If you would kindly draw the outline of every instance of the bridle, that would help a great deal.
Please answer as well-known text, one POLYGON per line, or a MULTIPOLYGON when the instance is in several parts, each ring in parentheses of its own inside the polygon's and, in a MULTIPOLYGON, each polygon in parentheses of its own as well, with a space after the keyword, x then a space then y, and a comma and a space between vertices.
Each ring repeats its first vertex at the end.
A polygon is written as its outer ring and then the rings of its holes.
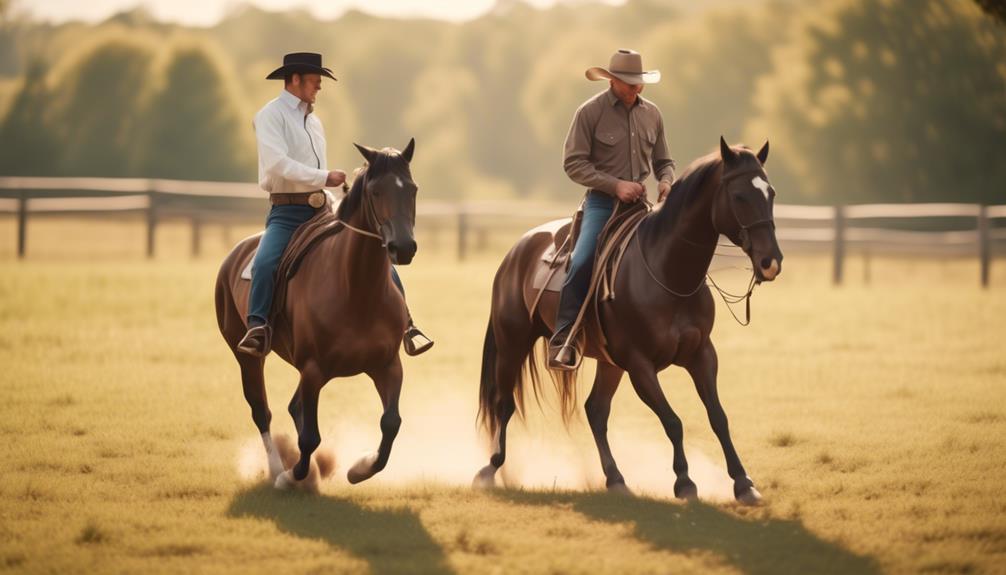
MULTIPOLYGON (((696 294, 705 283, 706 278, 720 295, 734 319, 742 326, 747 326, 750 322, 750 299, 757 282, 754 269, 746 293, 740 295, 731 293, 719 287, 708 273, 691 292, 680 293, 670 288, 658 279, 650 267, 642 250, 642 245, 637 233, 634 238, 644 267, 650 276, 662 289, 677 297, 689 297, 696 294), (745 322, 741 321, 734 312, 731 305, 745 300, 745 322)), ((774 233, 775 227, 774 219, 770 216, 747 224, 740 221, 733 204, 728 198, 731 213, 740 230, 740 237, 743 251, 749 254, 751 249, 750 230, 763 226, 770 226, 774 233)), ((745 175, 756 174, 764 177, 764 172, 759 168, 750 168, 729 173, 722 176, 719 186, 713 200, 712 213, 712 221, 715 228, 718 201, 721 193, 725 191, 727 183, 732 180, 745 175)), ((699 247, 708 248, 706 244, 698 242, 682 237, 685 242, 699 247)), ((717 241, 713 239, 715 247, 717 241)))
MULTIPOLYGON (((769 226, 774 234, 775 226, 774 220, 771 216, 746 224, 741 221, 736 212, 733 202, 728 201, 731 213, 740 230, 739 234, 741 242, 741 247, 745 253, 749 253, 751 248, 750 230, 754 229, 761 226, 769 226)), ((729 173, 722 176, 716 197, 717 199, 724 191, 727 184, 732 180, 747 175, 753 174, 764 177, 765 175, 763 170, 759 168, 750 168, 729 173)), ((714 199, 712 214, 714 225, 717 219, 716 215, 718 202, 714 199)))
MULTIPOLYGON (((376 209, 373 204, 373 199, 367 189, 367 178, 368 170, 366 169, 358 177, 363 178, 361 186, 362 201, 365 220, 368 226, 378 231, 382 230, 383 224, 377 216, 376 209)), ((387 242, 381 234, 356 227, 341 219, 335 220, 342 224, 345 228, 364 236, 374 238, 380 241, 383 249, 387 247, 387 242)))

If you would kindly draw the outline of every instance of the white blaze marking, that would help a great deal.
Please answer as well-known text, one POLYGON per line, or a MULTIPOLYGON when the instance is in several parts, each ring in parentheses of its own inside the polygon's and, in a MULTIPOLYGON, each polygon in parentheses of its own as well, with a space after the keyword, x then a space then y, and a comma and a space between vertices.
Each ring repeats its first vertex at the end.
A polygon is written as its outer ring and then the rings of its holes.
POLYGON ((403 182, 401 178, 396 176, 396 183, 399 188, 403 188, 404 186, 403 182))
POLYGON ((752 179, 752 184, 761 191, 767 200, 769 199, 769 186, 768 182, 761 177, 757 176, 752 179))

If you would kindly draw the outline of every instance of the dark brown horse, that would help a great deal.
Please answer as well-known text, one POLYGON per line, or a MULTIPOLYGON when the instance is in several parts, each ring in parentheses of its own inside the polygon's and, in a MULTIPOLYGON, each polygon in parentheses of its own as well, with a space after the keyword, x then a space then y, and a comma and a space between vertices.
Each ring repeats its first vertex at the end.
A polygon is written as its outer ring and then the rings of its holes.
MULTIPOLYGON (((780 271, 782 258, 775 236, 772 210, 774 194, 763 167, 768 155, 768 143, 756 154, 745 148, 730 148, 721 137, 720 152, 694 161, 674 184, 668 199, 644 219, 623 257, 614 285, 615 298, 599 304, 597 312, 613 363, 607 362, 598 346, 598 321, 587 323, 585 355, 597 359, 596 378, 584 408, 597 445, 608 489, 626 491, 625 483, 606 441, 611 400, 625 371, 638 395, 657 416, 673 446, 674 492, 678 498, 696 498, 698 489, 689 476, 683 445, 682 423, 664 397, 656 374, 671 365, 681 366, 689 372, 723 449, 738 501, 755 504, 761 497, 743 467, 730 438, 727 419, 717 394, 717 355, 709 336, 714 322, 714 300, 704 281, 721 233, 743 249, 752 262, 756 281, 772 281, 780 271)), ((480 417, 495 441, 490 463, 476 474, 475 486, 490 486, 506 455, 506 427, 516 409, 523 411, 524 379, 529 374, 537 394, 538 380, 533 345, 552 331, 558 298, 554 292, 545 293, 532 317, 528 302, 535 301, 531 282, 544 250, 553 242, 555 227, 542 226, 525 234, 504 259, 494 279, 490 318, 485 339, 480 390, 480 417)), ((575 371, 554 374, 564 412, 568 416, 575 400, 575 371)))
POLYGON ((408 321, 404 299, 391 280, 391 264, 409 264, 417 249, 414 232, 417 187, 409 171, 415 142, 411 141, 403 152, 388 148, 379 151, 357 145, 368 164, 338 208, 337 216, 348 225, 341 232, 324 238, 308 253, 288 285, 285 306, 275 321, 272 349, 300 372, 300 383, 288 407, 298 433, 299 463, 285 472, 270 434, 271 413, 268 406, 263 373, 264 360, 234 350, 246 330, 245 320, 250 283, 240 278, 241 271, 250 260, 262 234, 252 236, 239 243, 223 262, 216 283, 216 309, 219 328, 240 366, 245 398, 251 407, 253 419, 261 434, 269 460, 270 473, 277 487, 287 487, 307 477, 311 458, 321 440, 318 424, 319 391, 330 379, 365 373, 374 381, 385 411, 379 423, 383 434, 377 452, 361 458, 347 473, 350 483, 362 482, 384 468, 401 422, 398 406, 403 374, 398 350, 408 321))

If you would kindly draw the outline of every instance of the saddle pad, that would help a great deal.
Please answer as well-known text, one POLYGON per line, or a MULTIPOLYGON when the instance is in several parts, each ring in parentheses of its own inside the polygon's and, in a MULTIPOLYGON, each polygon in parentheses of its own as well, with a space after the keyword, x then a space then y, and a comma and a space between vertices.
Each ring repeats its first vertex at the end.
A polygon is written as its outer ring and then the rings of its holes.
POLYGON ((254 262, 255 256, 258 250, 257 246, 252 253, 248 263, 242 271, 240 275, 240 279, 245 280, 252 280, 252 266, 254 262))

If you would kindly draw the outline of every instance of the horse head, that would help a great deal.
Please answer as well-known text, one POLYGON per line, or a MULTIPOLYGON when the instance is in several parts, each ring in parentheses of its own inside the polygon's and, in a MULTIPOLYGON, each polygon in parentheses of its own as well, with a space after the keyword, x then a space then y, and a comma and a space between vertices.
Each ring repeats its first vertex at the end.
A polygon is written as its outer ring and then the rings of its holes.
POLYGON ((768 180, 764 167, 770 146, 767 141, 756 154, 745 148, 731 148, 721 136, 720 153, 723 163, 723 175, 713 206, 713 224, 716 230, 742 249, 751 260, 757 282, 774 280, 780 272, 783 257, 776 238, 773 211, 775 192, 768 180))
POLYGON ((412 177, 410 167, 415 145, 413 138, 404 149, 400 152, 392 147, 378 150, 354 143, 368 163, 364 176, 361 200, 367 211, 370 225, 379 233, 387 248, 392 263, 398 265, 408 265, 418 250, 414 235, 417 187, 412 177))

